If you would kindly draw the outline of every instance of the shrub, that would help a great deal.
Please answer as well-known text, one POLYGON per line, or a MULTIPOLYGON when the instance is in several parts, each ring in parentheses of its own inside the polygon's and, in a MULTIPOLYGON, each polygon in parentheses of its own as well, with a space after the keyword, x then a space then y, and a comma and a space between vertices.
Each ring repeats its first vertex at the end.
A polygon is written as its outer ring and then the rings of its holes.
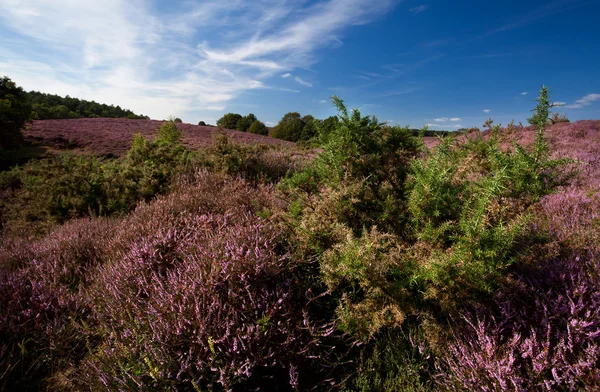
POLYGON ((21 168, 16 168, 0 177, 0 185, 9 192, 9 198, 0 206, 2 210, 3 228, 15 233, 25 230, 43 232, 53 225, 75 217, 121 214, 132 210, 140 200, 148 201, 158 194, 166 192, 176 174, 184 174, 190 163, 189 154, 180 142, 181 134, 172 121, 162 125, 154 142, 146 140, 138 134, 134 138, 132 145, 126 156, 117 160, 103 160, 94 155, 66 153, 50 158, 29 162, 21 168))
POLYGON ((565 114, 553 113, 551 119, 550 117, 550 121, 552 124, 563 123, 569 123, 570 121, 567 117, 567 115, 565 114))
POLYGON ((242 180, 234 180, 222 175, 200 172, 195 179, 188 178, 176 192, 137 209, 114 234, 115 239, 110 251, 112 261, 101 267, 90 293, 102 337, 100 344, 76 369, 63 375, 78 388, 200 389, 264 388, 268 385, 282 385, 303 389, 313 387, 329 375, 329 349, 325 343, 333 331, 330 325, 312 320, 307 312, 302 266, 292 263, 282 244, 281 230, 255 215, 277 199, 268 195, 269 188, 254 188, 242 180))
POLYGON ((201 121, 197 124, 200 126, 206 126, 207 124, 203 121, 201 121))
POLYGON ((113 233, 115 222, 103 219, 73 221, 57 229, 41 240, 4 241, 0 248, 0 305, 3 310, 0 314, 0 388, 8 390, 36 390, 48 388, 51 383, 49 379, 56 371, 68 368, 82 358, 93 335, 88 328, 90 312, 82 293, 94 275, 91 271, 105 260, 105 250, 113 233))
POLYGON ((288 174, 296 170, 299 164, 293 160, 291 151, 287 150, 278 149, 274 147, 255 145, 243 145, 234 143, 224 134, 219 134, 214 138, 212 147, 196 156, 196 164, 203 167, 207 167, 220 172, 226 173, 230 175, 239 175, 249 180, 256 181, 277 182, 288 174))
POLYGON ((441 389, 459 391, 472 389, 525 391, 530 390, 597 390, 600 386, 600 296, 597 290, 600 280, 597 252, 587 252, 552 259, 546 263, 542 263, 536 274, 522 277, 521 286, 511 285, 508 291, 498 296, 494 308, 501 314, 491 319, 489 310, 480 314, 468 316, 466 328, 457 330, 449 349, 449 355, 438 361, 439 374, 436 381, 441 389))

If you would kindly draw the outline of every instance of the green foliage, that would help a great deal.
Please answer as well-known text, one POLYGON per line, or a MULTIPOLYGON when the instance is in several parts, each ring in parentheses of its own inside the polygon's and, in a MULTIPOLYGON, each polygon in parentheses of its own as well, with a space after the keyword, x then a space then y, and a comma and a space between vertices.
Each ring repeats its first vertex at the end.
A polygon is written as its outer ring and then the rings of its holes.
POLYGON ((247 132, 261 135, 268 135, 268 129, 264 123, 260 121, 256 120, 250 126, 247 131, 247 132))
POLYGON ((506 279, 506 271, 525 253, 531 237, 526 228, 529 207, 553 187, 553 168, 563 162, 550 160, 542 130, 531 153, 515 144, 513 152, 501 150, 498 144, 499 125, 487 122, 492 131, 490 138, 471 137, 460 143, 453 139, 447 138, 434 150, 418 158, 420 144, 407 128, 381 126, 375 117, 362 116, 358 110, 348 111, 341 99, 333 97, 339 113, 338 125, 322 136, 322 151, 312 165, 288 179, 282 188, 291 199, 290 214, 298 257, 319 259, 322 279, 337 302, 336 318, 339 328, 364 340, 369 340, 383 329, 400 327, 407 318, 434 316, 439 322, 457 314, 457 310, 486 297, 506 279))
POLYGON ((235 129, 237 128, 237 124, 240 119, 242 119, 242 115, 235 113, 227 113, 217 121, 217 125, 220 127, 228 129, 235 129))
POLYGON ((157 137, 156 142, 160 145, 176 145, 182 143, 183 132, 177 128, 177 119, 164 122, 162 126, 159 128, 157 137))
POLYGON ((112 118, 148 119, 148 116, 138 115, 127 109, 123 109, 119 106, 100 104, 93 101, 87 101, 69 97, 70 96, 62 97, 57 95, 41 93, 41 92, 32 91, 26 93, 27 99, 32 107, 32 115, 33 119, 59 119, 82 118, 93 118, 97 117, 112 118))
POLYGON ((273 128, 270 135, 272 137, 284 140, 295 142, 300 140, 305 124, 302 118, 298 112, 289 112, 280 120, 276 127, 273 128))
POLYGON ((434 391, 432 383, 427 378, 427 372, 431 371, 430 354, 427 349, 417 346, 417 339, 423 339, 414 332, 407 334, 402 332, 398 333, 388 332, 380 335, 373 344, 373 348, 365 351, 357 372, 353 374, 344 391, 368 392, 372 391, 381 392, 403 391, 412 392, 434 391))
POLYGON ((252 181, 271 182, 276 182, 291 172, 295 171, 296 165, 287 151, 283 151, 276 148, 263 145, 244 145, 233 143, 224 132, 216 135, 210 148, 200 153, 195 156, 195 166, 207 167, 215 171, 235 176, 241 176, 252 181))
POLYGON ((172 121, 175 123, 182 123, 184 122, 180 119, 182 118, 174 118, 172 121))
POLYGON ((157 195, 167 191, 176 174, 184 173, 191 163, 189 154, 180 142, 181 134, 173 122, 166 122, 159 130, 155 141, 148 141, 138 134, 134 138, 131 147, 124 158, 104 160, 94 155, 64 153, 57 156, 36 161, 30 161, 21 168, 15 168, 0 175, 0 189, 12 195, 0 203, 0 215, 3 227, 14 231, 23 230, 44 231, 56 224, 76 217, 121 214, 130 211, 141 200, 148 201, 157 195))
POLYGON ((0 154, 3 149, 11 149, 22 143, 22 135, 21 130, 24 126, 25 122, 30 119, 31 110, 31 106, 27 101, 26 94, 21 87, 16 87, 18 86, 6 76, 0 79, 0 154))
POLYGON ((236 129, 243 132, 247 132, 248 130, 254 122, 258 121, 255 115, 251 113, 239 119, 236 124, 236 129))
POLYGON ((536 100, 538 103, 536 107, 532 111, 534 112, 533 116, 527 119, 530 124, 535 126, 539 129, 543 128, 547 125, 550 113, 550 109, 554 106, 550 99, 550 94, 549 90, 546 86, 542 86, 538 97, 536 100))
POLYGON ((206 126, 207 124, 203 121, 201 121, 197 124, 200 126, 206 126))

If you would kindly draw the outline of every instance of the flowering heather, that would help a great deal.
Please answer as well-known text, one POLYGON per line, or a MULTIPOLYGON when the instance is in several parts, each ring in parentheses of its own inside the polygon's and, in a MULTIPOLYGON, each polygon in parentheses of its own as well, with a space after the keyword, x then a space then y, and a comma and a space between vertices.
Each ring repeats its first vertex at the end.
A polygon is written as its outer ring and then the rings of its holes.
POLYGON ((497 294, 495 306, 480 313, 477 317, 466 317, 467 327, 457 331, 449 348, 449 355, 438 362, 439 373, 437 380, 440 389, 457 391, 470 390, 500 391, 563 390, 597 390, 600 386, 600 276, 599 253, 590 251, 565 257, 557 257, 541 265, 538 271, 523 278, 509 292, 497 294), (498 316, 490 318, 489 313, 498 310, 498 316))
MULTIPOLYGON (((40 140, 57 148, 85 148, 99 155, 107 155, 118 156, 124 154, 129 147, 133 136, 138 132, 147 138, 152 138, 159 127, 164 123, 164 121, 97 118, 83 118, 79 119, 59 120, 35 120, 30 128, 26 129, 24 133, 26 138, 40 140)), ((177 127, 185 132, 184 143, 192 149, 204 148, 210 146, 214 135, 220 132, 219 128, 208 126, 200 126, 189 124, 178 124, 177 127)), ((294 143, 245 132, 226 130, 229 137, 236 142, 242 144, 249 144, 254 143, 287 146, 293 146, 294 143)))
POLYGON ((0 389, 14 390, 19 389, 38 389, 40 380, 58 369, 68 366, 85 353, 86 335, 79 324, 88 318, 89 311, 79 289, 91 279, 90 269, 102 261, 103 250, 114 226, 114 222, 106 219, 72 221, 54 231, 44 238, 36 241, 8 241, 0 247, 0 331, 0 367, 4 373, 0 375, 0 389))
POLYGON ((215 388, 219 385, 228 390, 244 380, 249 386, 260 381, 260 375, 265 372, 278 383, 287 383, 296 388, 311 379, 326 354, 319 340, 333 331, 326 326, 315 327, 303 310, 302 293, 295 292, 295 278, 288 255, 278 251, 279 231, 261 219, 245 214, 236 216, 217 214, 181 214, 177 225, 165 227, 131 241, 115 261, 100 270, 96 285, 91 293, 94 299, 97 316, 105 335, 98 353, 84 362, 79 379, 85 389, 120 389, 215 388))

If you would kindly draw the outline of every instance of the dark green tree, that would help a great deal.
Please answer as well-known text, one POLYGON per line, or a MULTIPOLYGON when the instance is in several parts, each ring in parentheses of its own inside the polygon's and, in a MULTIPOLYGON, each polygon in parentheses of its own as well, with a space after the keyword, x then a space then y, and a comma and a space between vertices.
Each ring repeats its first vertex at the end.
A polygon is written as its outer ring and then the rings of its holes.
POLYGON ((305 115, 302 119, 305 124, 300 137, 300 140, 304 140, 308 141, 317 135, 318 131, 319 123, 320 125, 321 120, 316 119, 311 115, 305 115))
POLYGON ((239 114, 235 113, 227 113, 217 121, 217 125, 220 127, 228 129, 237 129, 237 125, 238 121, 243 117, 239 114))
POLYGON ((257 121, 254 121, 250 127, 249 127, 247 132, 262 135, 268 135, 268 129, 264 123, 260 121, 256 120, 257 121))
POLYGON ((238 130, 244 132, 248 131, 248 130, 253 123, 258 120, 254 114, 251 113, 241 118, 237 121, 236 128, 238 130))
POLYGON ((182 123, 182 120, 179 118, 175 118, 173 121, 176 123, 182 123))
POLYGON ((301 116, 298 112, 290 112, 283 116, 283 117, 275 128, 271 131, 271 136, 277 138, 294 142, 300 140, 305 124, 305 123, 301 116))
POLYGON ((206 126, 206 123, 203 121, 201 121, 197 124, 200 126, 206 126))
POLYGON ((31 116, 31 105, 28 103, 26 94, 22 88, 17 86, 12 80, 5 76, 0 79, 0 148, 13 148, 19 145, 22 141, 23 136, 21 130, 24 126, 25 122, 29 120, 31 116))

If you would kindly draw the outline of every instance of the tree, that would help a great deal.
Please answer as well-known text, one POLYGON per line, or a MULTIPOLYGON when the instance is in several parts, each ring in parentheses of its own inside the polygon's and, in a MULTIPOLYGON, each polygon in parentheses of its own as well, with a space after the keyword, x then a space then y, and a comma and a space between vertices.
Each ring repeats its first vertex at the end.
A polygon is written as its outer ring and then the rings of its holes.
POLYGON ((237 122, 243 117, 239 114, 235 113, 227 113, 221 118, 217 121, 217 125, 220 127, 228 129, 236 129, 237 127, 237 122))
POLYGON ((316 136, 318 132, 318 128, 321 120, 316 119, 311 115, 305 115, 302 119, 305 124, 301 133, 300 140, 309 140, 316 136))
POLYGON ((201 121, 197 124, 200 126, 206 126, 206 123, 203 121, 201 121))
POLYGON ((283 117, 275 128, 271 131, 271 136, 277 138, 294 142, 300 140, 304 126, 306 125, 301 116, 298 112, 289 112, 283 117))
POLYGON ((257 121, 254 121, 250 127, 249 127, 247 132, 262 135, 268 135, 268 129, 264 123, 260 121, 256 120, 257 121))
POLYGON ((29 120, 31 116, 31 106, 27 100, 27 96, 23 89, 18 87, 12 80, 5 76, 0 79, 0 148, 13 148, 19 145, 22 141, 23 136, 21 130, 24 126, 25 122, 29 120))
POLYGON ((243 132, 246 132, 250 127, 257 119, 255 115, 251 113, 239 119, 236 124, 236 129, 243 132))
POLYGON ((175 118, 173 121, 176 123, 182 123, 182 120, 179 118, 175 118))

